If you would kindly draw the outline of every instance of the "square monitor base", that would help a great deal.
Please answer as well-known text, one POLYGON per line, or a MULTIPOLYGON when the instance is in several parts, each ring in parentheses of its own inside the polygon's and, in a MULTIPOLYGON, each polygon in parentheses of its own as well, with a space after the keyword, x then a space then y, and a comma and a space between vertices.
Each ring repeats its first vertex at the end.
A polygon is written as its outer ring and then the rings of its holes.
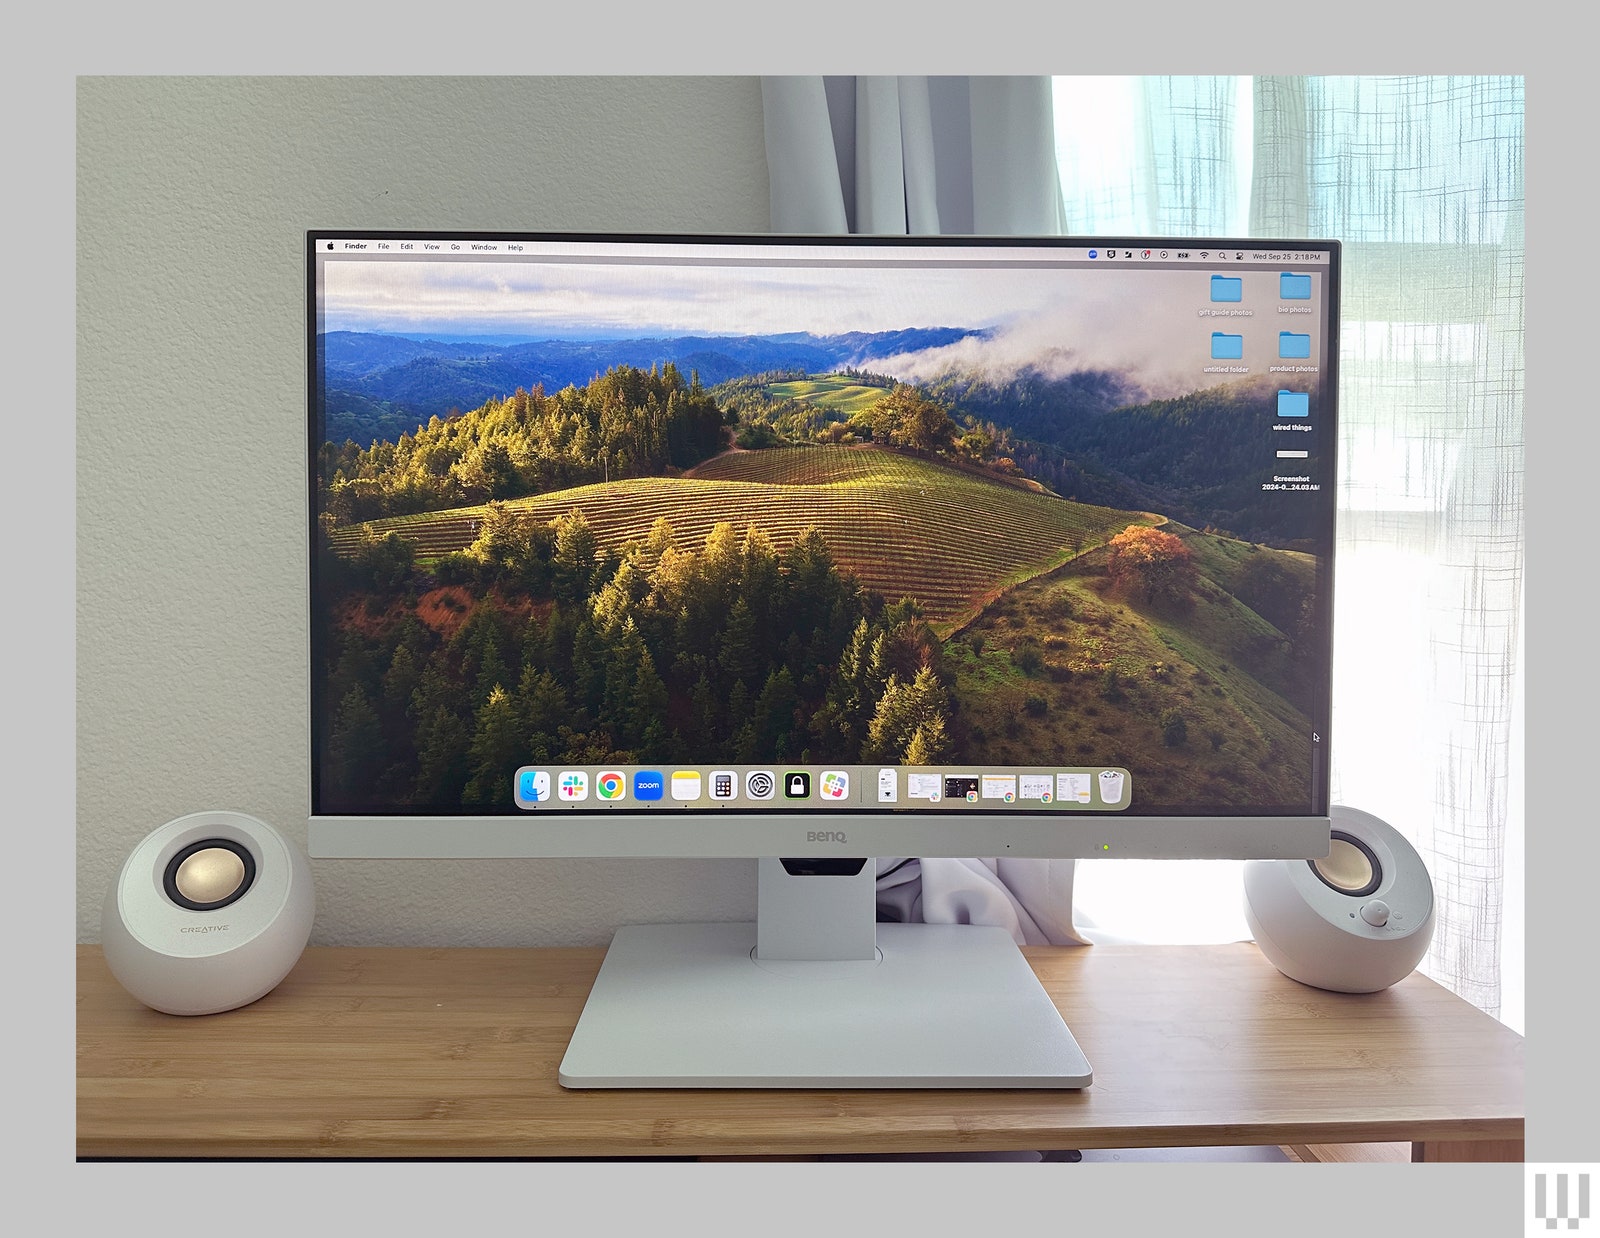
POLYGON ((966 925, 878 924, 878 959, 862 961, 757 960, 755 924, 632 925, 617 930, 560 1067, 559 1082, 566 1088, 1086 1088, 1093 1080, 1090 1065, 1010 935, 999 928, 966 925))

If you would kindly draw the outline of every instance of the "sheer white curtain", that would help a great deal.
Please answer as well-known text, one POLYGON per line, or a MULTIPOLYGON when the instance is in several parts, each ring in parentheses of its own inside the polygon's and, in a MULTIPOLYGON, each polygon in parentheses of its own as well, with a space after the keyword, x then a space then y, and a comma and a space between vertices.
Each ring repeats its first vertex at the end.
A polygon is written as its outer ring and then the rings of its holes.
MULTIPOLYGON (((1423 972, 1517 1028, 1522 1024, 1523 157, 1523 81, 1513 76, 1057 78, 1057 154, 1069 232, 1334 237, 1345 242, 1333 762, 1334 800, 1382 816, 1415 843, 1433 875, 1440 916, 1423 972)), ((1114 863, 1080 868, 1077 898, 1086 913, 1121 923, 1151 890, 1150 873, 1121 871, 1114 863)), ((1226 868, 1197 866, 1183 881, 1215 907, 1237 907, 1226 868)))
MULTIPOLYGON (((1118 78, 764 78, 773 231, 1308 236, 1345 241, 1333 773, 1335 801, 1381 815, 1414 842, 1431 870, 1440 907, 1433 946, 1421 970, 1516 1028, 1522 1023, 1522 136, 1521 78, 1175 76, 1118 78)), ((1094 935, 1174 942, 1245 938, 1236 863, 1096 861, 1043 882, 986 868, 1023 920, 1032 904, 1066 941, 1076 923, 1106 927, 1094 935)), ((991 889, 968 895, 958 874, 937 914, 979 914, 991 889)))

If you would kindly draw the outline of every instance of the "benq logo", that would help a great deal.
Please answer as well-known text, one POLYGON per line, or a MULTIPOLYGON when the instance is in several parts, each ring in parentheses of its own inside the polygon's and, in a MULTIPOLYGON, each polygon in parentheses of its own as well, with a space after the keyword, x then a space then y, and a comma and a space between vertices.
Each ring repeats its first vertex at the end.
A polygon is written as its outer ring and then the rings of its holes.
POLYGON ((819 842, 826 843, 847 843, 848 839, 846 833, 842 831, 807 831, 807 842, 815 843, 819 842))

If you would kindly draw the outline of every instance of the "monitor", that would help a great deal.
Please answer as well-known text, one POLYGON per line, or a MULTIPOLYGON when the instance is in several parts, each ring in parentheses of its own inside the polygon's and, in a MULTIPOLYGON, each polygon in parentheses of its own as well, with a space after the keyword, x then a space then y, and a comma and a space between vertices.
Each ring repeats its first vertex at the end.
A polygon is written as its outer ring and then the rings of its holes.
POLYGON ((616 933, 560 1073, 566 1086, 1088 1086, 1093 1071, 1007 933, 978 926, 874 923, 875 857, 1313 858, 1327 855, 1340 247, 1336 241, 1183 238, 698 236, 315 230, 307 233, 311 851, 314 858, 737 857, 758 859, 758 923, 625 926, 616 933))

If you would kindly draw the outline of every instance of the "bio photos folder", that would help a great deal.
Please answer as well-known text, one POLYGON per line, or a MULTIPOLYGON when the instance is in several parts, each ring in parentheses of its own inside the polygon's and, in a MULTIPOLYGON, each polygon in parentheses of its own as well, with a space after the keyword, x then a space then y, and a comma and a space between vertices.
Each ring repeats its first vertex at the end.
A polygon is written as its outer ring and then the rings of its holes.
POLYGON ((1242 300, 1242 278, 1213 275, 1210 281, 1210 301, 1215 302, 1238 302, 1242 300))
POLYGON ((1242 335, 1219 332, 1213 332, 1211 336, 1211 358, 1216 359, 1242 359, 1242 335))
POLYGON ((1310 358, 1310 335, 1283 331, 1279 335, 1279 358, 1310 358))
POLYGON ((1277 393, 1277 417, 1309 417, 1308 392, 1294 392, 1281 388, 1277 393))
POLYGON ((1296 274, 1285 272, 1280 274, 1280 299, 1287 300, 1305 300, 1311 298, 1311 277, 1307 274, 1296 274))

